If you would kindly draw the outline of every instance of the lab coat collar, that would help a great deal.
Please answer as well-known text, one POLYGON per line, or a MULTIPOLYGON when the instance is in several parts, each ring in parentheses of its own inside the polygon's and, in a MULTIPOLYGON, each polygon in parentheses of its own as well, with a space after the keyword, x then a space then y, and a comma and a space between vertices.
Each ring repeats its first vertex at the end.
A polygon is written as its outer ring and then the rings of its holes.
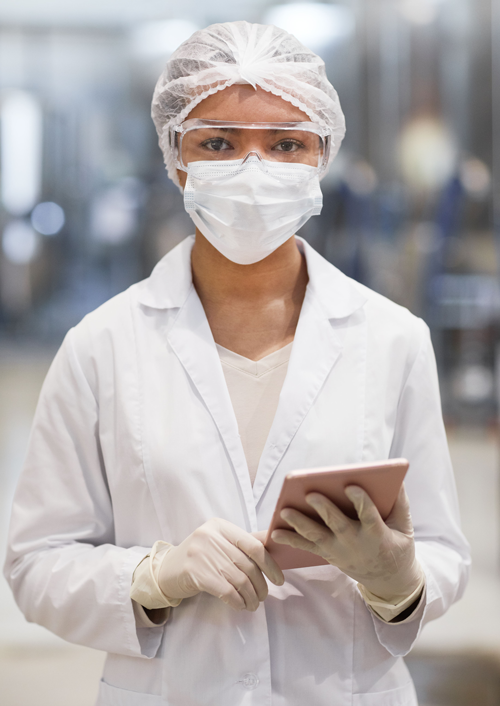
MULTIPOLYGON (((303 239, 296 236, 298 246, 306 258, 309 280, 308 288, 319 303, 327 319, 345 318, 361 307, 367 299, 360 287, 322 257, 303 239)), ((137 285, 139 303, 157 309, 181 308, 187 299, 192 285, 192 278, 190 262, 191 252, 194 242, 194 236, 189 236, 165 256, 155 267, 150 277, 137 285)))
POLYGON ((364 305, 367 299, 360 286, 327 261, 304 240, 296 236, 297 244, 301 252, 305 255, 309 279, 308 288, 309 292, 321 306, 326 318, 331 319, 341 319, 349 316, 364 305))
POLYGON ((192 285, 191 258, 191 253, 195 240, 195 236, 189 236, 162 258, 154 268, 149 278, 137 284, 139 303, 152 308, 160 309, 181 308, 186 301, 192 285))

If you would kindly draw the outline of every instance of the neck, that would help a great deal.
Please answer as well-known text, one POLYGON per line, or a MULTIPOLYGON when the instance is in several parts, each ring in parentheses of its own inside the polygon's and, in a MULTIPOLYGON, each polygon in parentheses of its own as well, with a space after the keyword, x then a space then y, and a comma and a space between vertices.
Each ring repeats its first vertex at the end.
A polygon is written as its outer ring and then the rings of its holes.
POLYGON ((308 279, 306 263, 298 248, 294 236, 263 260, 250 265, 239 265, 225 258, 197 229, 191 259, 192 264, 193 282, 203 305, 223 303, 229 300, 244 302, 248 305, 262 304, 277 299, 303 299, 308 279))

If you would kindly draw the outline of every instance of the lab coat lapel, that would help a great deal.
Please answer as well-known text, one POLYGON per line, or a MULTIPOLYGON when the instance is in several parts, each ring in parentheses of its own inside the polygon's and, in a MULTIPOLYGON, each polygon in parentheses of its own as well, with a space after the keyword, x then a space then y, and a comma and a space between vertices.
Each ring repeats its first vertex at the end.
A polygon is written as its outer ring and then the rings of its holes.
POLYGON ((167 336, 170 345, 182 364, 208 409, 218 429, 232 463, 249 511, 251 522, 255 521, 254 503, 251 484, 246 460, 240 438, 236 419, 213 337, 204 309, 194 287, 193 285, 167 336))
POLYGON ((342 348, 341 342, 328 318, 318 309, 313 292, 308 288, 301 312, 296 332, 287 374, 280 397, 277 410, 259 466, 253 489, 255 502, 257 504, 285 452, 315 400, 325 380, 341 354, 342 348))
POLYGON ((306 258, 309 280, 296 332, 287 374, 281 393, 277 411, 260 462, 253 489, 255 503, 258 503, 289 445, 312 406, 326 379, 342 354, 341 321, 345 321, 366 302, 366 295, 361 287, 355 284, 323 258, 300 238, 296 237, 298 247, 306 258))

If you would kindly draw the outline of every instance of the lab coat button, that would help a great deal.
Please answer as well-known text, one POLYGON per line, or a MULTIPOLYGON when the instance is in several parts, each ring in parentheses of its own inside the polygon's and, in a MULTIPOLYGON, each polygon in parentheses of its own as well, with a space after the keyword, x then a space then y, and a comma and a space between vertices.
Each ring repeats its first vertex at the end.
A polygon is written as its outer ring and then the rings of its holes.
POLYGON ((252 690, 258 687, 259 681, 258 677, 252 673, 247 673, 240 679, 240 683, 242 684, 245 689, 252 690))

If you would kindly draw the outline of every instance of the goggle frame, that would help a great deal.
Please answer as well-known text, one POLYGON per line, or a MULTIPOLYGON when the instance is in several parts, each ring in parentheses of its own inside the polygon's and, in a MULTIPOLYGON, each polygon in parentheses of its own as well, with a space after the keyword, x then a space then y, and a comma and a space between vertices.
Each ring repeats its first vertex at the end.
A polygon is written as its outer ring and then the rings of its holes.
POLYGON ((176 167, 184 172, 188 171, 187 165, 182 164, 182 142, 185 135, 192 130, 206 128, 228 129, 283 130, 301 130, 316 134, 324 140, 324 147, 321 162, 316 168, 319 174, 325 171, 328 165, 331 146, 331 133, 329 129, 309 121, 299 122, 251 122, 225 121, 202 119, 189 119, 178 125, 171 126, 169 132, 169 144, 174 156, 176 167))

